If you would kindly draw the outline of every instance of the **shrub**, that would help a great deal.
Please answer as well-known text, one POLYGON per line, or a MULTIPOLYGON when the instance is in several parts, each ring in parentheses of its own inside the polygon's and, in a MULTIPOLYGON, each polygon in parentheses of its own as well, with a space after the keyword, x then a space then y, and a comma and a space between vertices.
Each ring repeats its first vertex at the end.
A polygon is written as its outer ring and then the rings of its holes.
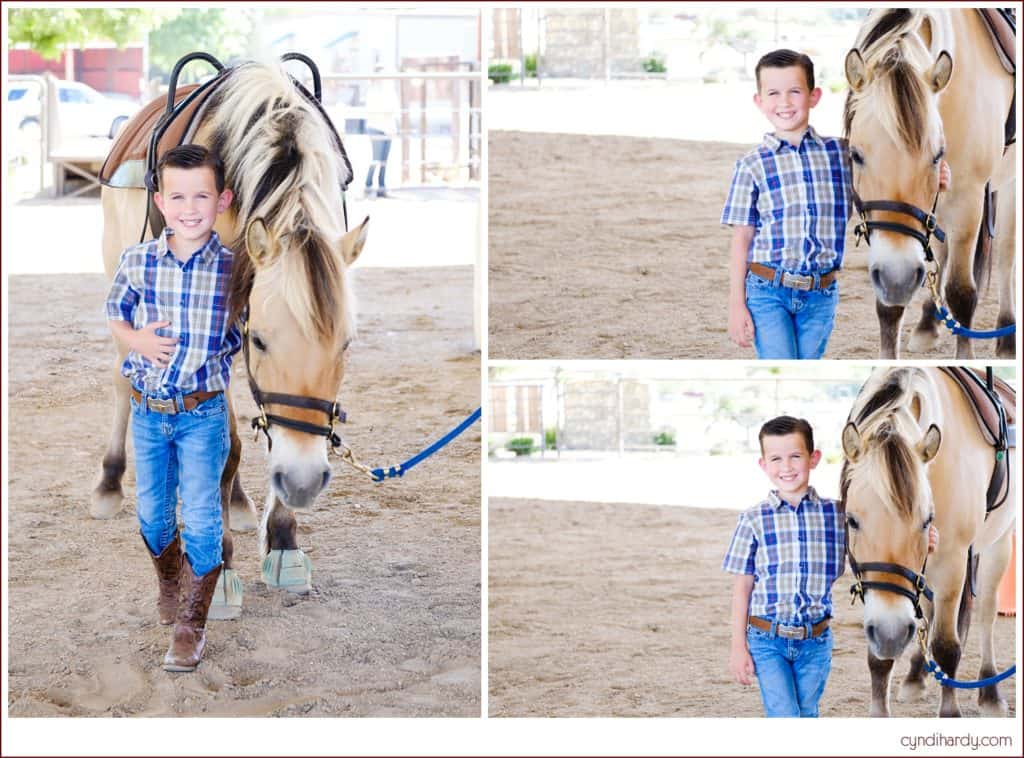
POLYGON ((508 83, 513 78, 513 68, 511 64, 503 63, 490 65, 488 71, 488 78, 496 84, 508 83))
POLYGON ((546 450, 555 450, 557 447, 557 436, 556 429, 552 427, 545 430, 544 437, 546 450))
POLYGON ((525 56, 525 63, 526 75, 529 77, 537 77, 537 54, 530 54, 525 56))
POLYGON ((532 453, 535 446, 534 440, 530 437, 511 438, 505 445, 505 448, 515 453, 516 456, 524 456, 532 453))
POLYGON ((654 444, 660 446, 674 446, 676 443, 676 439, 674 435, 671 431, 661 431, 654 436, 654 444))
POLYGON ((653 56, 644 60, 642 64, 644 71, 648 73, 665 73, 667 70, 664 61, 659 58, 653 56))

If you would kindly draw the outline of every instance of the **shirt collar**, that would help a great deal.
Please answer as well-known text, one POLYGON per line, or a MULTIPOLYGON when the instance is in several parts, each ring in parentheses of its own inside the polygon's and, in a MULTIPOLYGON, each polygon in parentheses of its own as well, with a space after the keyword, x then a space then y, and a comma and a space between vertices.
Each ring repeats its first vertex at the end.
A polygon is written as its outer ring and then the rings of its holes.
POLYGON ((771 490, 768 498, 768 502, 773 508, 777 510, 783 507, 788 507, 793 510, 798 510, 802 507, 804 503, 815 506, 820 506, 821 502, 820 498, 812 486, 808 486, 807 491, 801 501, 795 507, 781 498, 777 490, 771 490))
MULTIPOLYGON (((194 253, 192 257, 199 256, 204 263, 211 263, 216 257, 221 247, 219 236, 215 231, 211 231, 210 237, 206 244, 200 249, 194 253)), ((160 258, 168 254, 173 255, 168 242, 168 237, 174 234, 170 227, 166 227, 156 241, 155 257, 160 258)))
MULTIPOLYGON (((798 149, 800 145, 793 146, 791 143, 781 139, 773 133, 766 133, 764 136, 764 144, 773 152, 779 152, 785 145, 792 149, 798 149)), ((812 126, 808 125, 807 129, 804 133, 801 139, 801 144, 805 141, 809 141, 819 147, 824 147, 824 141, 812 126)))

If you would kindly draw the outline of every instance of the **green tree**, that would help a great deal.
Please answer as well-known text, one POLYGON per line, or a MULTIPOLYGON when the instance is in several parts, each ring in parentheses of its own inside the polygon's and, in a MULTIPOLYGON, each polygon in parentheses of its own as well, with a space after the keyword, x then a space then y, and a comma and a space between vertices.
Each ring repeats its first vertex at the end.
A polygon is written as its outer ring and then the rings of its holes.
MULTIPOLYGON (((149 36, 150 77, 167 77, 177 61, 187 53, 198 51, 209 52, 223 63, 246 54, 258 11, 248 9, 214 8, 210 9, 186 9, 152 30, 149 36)), ((207 66, 197 63, 186 68, 179 77, 179 83, 195 81, 211 72, 207 66)))
POLYGON ((10 45, 24 43, 45 58, 58 59, 65 49, 72 46, 83 46, 94 41, 109 41, 121 48, 131 42, 140 40, 149 29, 179 11, 135 8, 11 8, 8 12, 9 23, 8 38, 10 45))

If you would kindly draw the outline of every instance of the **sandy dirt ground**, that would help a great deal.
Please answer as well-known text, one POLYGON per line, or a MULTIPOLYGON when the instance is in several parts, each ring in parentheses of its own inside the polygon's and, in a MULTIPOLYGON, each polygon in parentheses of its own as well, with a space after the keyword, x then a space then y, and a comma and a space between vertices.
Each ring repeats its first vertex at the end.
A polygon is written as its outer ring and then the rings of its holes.
MULTIPOLYGON (((737 144, 647 138, 493 131, 489 135, 489 353, 491 359, 590 358, 756 358, 754 350, 736 347, 727 337, 728 251, 731 231, 718 223, 735 161, 746 149, 737 144)), ((855 248, 851 229, 843 270, 836 325, 825 358, 877 359, 878 333, 874 295, 868 278, 866 245, 855 248)), ((905 348, 925 294, 923 289, 903 321, 903 358, 943 359, 953 357, 953 337, 946 332, 931 352, 910 354, 905 348)), ((997 312, 996 290, 983 295, 974 323, 975 328, 995 328, 997 312)), ((977 357, 994 356, 994 340, 976 345, 977 357)))
MULTIPOLYGON (((313 591, 305 598, 266 588, 261 581, 254 533, 235 534, 235 564, 245 584, 245 608, 239 621, 210 621, 205 659, 196 674, 167 674, 159 667, 171 633, 155 619, 156 580, 134 517, 134 473, 130 465, 125 484, 127 502, 117 518, 91 521, 86 510, 110 424, 108 377, 115 353, 99 308, 107 288, 102 275, 15 276, 10 278, 8 588, 10 716, 157 716, 162 715, 259 716, 479 716, 481 707, 480 430, 476 427, 401 479, 378 485, 336 462, 335 477, 312 511, 298 514, 299 544, 314 561, 313 591)), ((356 270, 360 336, 352 349, 342 395, 350 423, 342 430, 353 449, 369 465, 398 464, 447 431, 479 404, 479 353, 472 351, 472 268, 356 270)), ((266 491, 263 447, 248 432, 254 409, 239 360, 232 381, 243 442, 242 478, 249 493, 261 507, 266 491)))
MULTIPOLYGON (((733 684, 727 668, 731 579, 719 568, 738 516, 733 510, 489 498, 489 711, 492 716, 632 716, 751 717, 763 714, 757 687, 733 684)), ((870 686, 860 607, 850 608, 848 572, 833 587, 836 640, 831 677, 821 703, 821 716, 859 717, 868 715, 870 686)), ((1014 660, 1016 619, 997 617, 995 633, 997 664, 1004 668, 1014 660)), ((925 702, 893 702, 893 716, 930 717, 937 712, 938 684, 930 681, 925 702)), ((978 627, 971 630, 960 672, 976 675, 980 662, 978 627)), ((1016 677, 1000 685, 1014 715, 1016 677)), ((970 695, 959 698, 964 715, 978 715, 976 698, 970 695)), ((909 658, 905 657, 895 667, 894 679, 905 674, 909 658)))

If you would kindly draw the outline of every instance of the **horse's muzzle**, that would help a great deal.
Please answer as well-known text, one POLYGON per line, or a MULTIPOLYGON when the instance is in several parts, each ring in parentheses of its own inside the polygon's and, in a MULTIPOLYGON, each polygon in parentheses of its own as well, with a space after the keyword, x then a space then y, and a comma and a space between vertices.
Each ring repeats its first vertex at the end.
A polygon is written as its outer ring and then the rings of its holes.
POLYGON ((924 282, 926 271, 924 264, 916 261, 912 266, 872 265, 869 269, 870 278, 877 298, 883 305, 891 307, 896 306, 907 306, 924 282))
POLYGON ((916 631, 916 625, 913 621, 902 624, 889 625, 866 622, 864 627, 870 651, 876 658, 887 660, 897 658, 913 638, 916 631))
POLYGON ((318 469, 300 474, 276 469, 271 476, 271 482, 274 492, 282 503, 286 506, 293 509, 303 509, 311 507, 317 496, 326 488, 331 476, 331 470, 325 466, 322 470, 318 469))

